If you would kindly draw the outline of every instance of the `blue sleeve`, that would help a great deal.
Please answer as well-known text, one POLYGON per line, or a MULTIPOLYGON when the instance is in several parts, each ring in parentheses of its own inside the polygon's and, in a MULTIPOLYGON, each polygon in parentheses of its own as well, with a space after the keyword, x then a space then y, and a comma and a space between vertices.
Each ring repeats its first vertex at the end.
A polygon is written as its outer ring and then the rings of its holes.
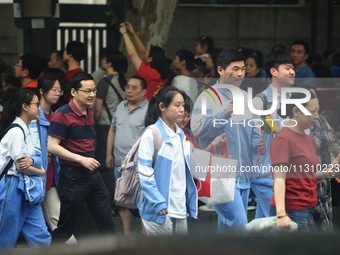
POLYGON ((256 152, 257 150, 257 146, 261 139, 261 134, 258 128, 254 127, 252 127, 251 136, 251 142, 252 150, 256 152))
POLYGON ((138 170, 141 188, 147 200, 152 206, 156 212, 160 212, 162 210, 167 208, 167 204, 164 198, 158 189, 156 181, 154 177, 154 170, 152 166, 153 157, 154 149, 154 144, 152 131, 153 130, 149 129, 144 132, 142 136, 138 151, 138 170))
MULTIPOLYGON (((35 150, 35 155, 30 157, 32 158, 34 162, 32 166, 36 168, 41 169, 42 163, 41 151, 39 150, 35 150)), ((46 168, 45 171, 47 170, 46 168)))
POLYGON ((203 122, 202 128, 197 138, 202 148, 206 148, 216 137, 224 133, 225 133, 226 124, 220 123, 216 120, 224 120, 221 122, 227 121, 227 115, 225 111, 223 111, 213 116, 206 117, 203 122))
POLYGON ((207 147, 212 140, 225 132, 226 125, 230 116, 228 118, 226 111, 226 106, 228 102, 225 102, 225 105, 215 105, 214 102, 211 102, 209 97, 202 93, 195 102, 194 108, 192 113, 191 124, 191 129, 193 133, 197 138, 200 145, 203 149, 207 147))

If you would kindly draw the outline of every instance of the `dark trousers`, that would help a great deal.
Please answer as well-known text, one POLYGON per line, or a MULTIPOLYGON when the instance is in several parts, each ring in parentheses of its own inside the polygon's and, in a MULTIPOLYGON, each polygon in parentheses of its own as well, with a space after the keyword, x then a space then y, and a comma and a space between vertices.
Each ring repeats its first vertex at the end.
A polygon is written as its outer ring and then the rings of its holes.
POLYGON ((95 219, 97 227, 100 233, 105 234, 115 234, 115 226, 113 222, 110 203, 110 195, 98 171, 92 172, 83 167, 63 166, 59 176, 59 185, 58 189, 60 198, 61 206, 58 226, 52 233, 53 241, 57 241, 66 242, 71 236, 73 234, 78 214, 85 200, 95 219))

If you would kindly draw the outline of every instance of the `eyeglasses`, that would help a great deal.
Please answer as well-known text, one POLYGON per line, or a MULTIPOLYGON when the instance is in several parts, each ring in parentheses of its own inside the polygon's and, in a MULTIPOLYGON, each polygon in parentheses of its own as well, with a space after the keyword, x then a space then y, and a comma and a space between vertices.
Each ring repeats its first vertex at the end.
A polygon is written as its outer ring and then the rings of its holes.
POLYGON ((29 105, 34 104, 38 107, 39 107, 40 103, 38 102, 34 103, 29 103, 29 105))
POLYGON ((97 91, 97 89, 95 88, 93 89, 89 89, 81 90, 83 89, 78 89, 78 91, 81 91, 87 94, 90 94, 92 91, 95 95, 97 91))
POLYGON ((64 91, 59 89, 53 88, 50 90, 52 91, 54 95, 60 94, 60 96, 62 96, 64 92, 64 91))

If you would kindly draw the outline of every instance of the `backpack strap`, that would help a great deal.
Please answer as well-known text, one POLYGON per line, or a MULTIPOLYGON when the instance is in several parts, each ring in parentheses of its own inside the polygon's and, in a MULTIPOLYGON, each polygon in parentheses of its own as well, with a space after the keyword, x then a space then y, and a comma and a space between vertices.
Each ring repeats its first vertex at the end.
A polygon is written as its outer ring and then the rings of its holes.
MULTIPOLYGON (((119 102, 123 101, 124 100, 120 93, 118 91, 109 78, 105 76, 104 79, 108 82, 111 87, 115 92, 119 100, 119 102)), ((113 117, 110 111, 106 102, 106 101, 105 99, 103 103, 105 108, 105 109, 109 117, 110 122, 111 122, 113 117)))
MULTIPOLYGON (((22 131, 24 135, 24 139, 26 143, 26 136, 24 130, 20 125, 16 123, 13 123, 9 126, 8 126, 4 132, 2 137, 0 138, 2 139, 10 129, 17 127, 19 127, 22 131)), ((7 174, 8 170, 12 167, 13 163, 14 162, 12 158, 11 158, 9 162, 7 164, 4 169, 1 173, 0 176, 0 180, 7 174)))
POLYGON ((160 129, 154 124, 152 125, 151 125, 148 127, 152 130, 154 141, 154 149, 153 162, 155 162, 155 160, 162 145, 162 135, 160 129))
POLYGON ((10 129, 17 127, 21 129, 24 135, 24 139, 26 143, 26 137, 24 129, 18 124, 17 123, 13 123, 11 124, 6 128, 1 137, 0 140, 2 140, 2 139, 7 133, 10 129))
POLYGON ((120 93, 119 93, 117 89, 113 84, 109 78, 105 76, 104 78, 109 84, 115 92, 116 93, 118 98, 119 98, 119 101, 123 101, 124 100, 120 93))

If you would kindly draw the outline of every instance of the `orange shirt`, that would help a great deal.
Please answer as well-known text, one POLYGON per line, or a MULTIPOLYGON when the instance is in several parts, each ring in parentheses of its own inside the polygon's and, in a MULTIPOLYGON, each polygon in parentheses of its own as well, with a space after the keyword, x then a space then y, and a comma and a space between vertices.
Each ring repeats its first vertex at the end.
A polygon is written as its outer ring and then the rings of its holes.
POLYGON ((23 88, 32 88, 37 89, 38 87, 38 80, 32 80, 30 81, 23 86, 23 88))

